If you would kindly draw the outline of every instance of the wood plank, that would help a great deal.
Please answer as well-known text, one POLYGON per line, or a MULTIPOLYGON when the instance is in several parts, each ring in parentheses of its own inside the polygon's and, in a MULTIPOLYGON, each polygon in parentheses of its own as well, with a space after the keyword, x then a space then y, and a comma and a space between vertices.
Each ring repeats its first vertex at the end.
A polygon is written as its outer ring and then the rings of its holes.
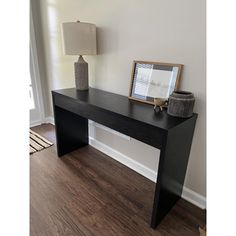
MULTIPOLYGON (((151 210, 150 199, 154 196, 155 184, 149 180, 104 154, 89 146, 82 148, 71 153, 59 159, 56 154, 55 145, 31 155, 30 162, 30 195, 31 199, 30 226, 31 236, 38 235, 42 236, 67 235, 146 235, 160 236, 162 235, 173 236, 180 236, 199 235, 198 226, 205 226, 206 212, 189 203, 182 199, 174 207, 155 230, 151 229, 149 224, 150 210, 151 210)), ((55 143, 55 139, 54 126, 48 124, 32 128, 36 132, 55 143)))

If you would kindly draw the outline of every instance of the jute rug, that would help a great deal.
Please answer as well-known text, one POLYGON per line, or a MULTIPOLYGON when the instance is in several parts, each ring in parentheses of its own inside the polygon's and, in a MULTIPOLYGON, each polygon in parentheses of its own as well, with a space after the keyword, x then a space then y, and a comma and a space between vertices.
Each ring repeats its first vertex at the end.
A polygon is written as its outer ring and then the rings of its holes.
POLYGON ((30 129, 30 154, 33 154, 35 152, 40 151, 53 145, 53 143, 52 143, 35 132, 30 129))

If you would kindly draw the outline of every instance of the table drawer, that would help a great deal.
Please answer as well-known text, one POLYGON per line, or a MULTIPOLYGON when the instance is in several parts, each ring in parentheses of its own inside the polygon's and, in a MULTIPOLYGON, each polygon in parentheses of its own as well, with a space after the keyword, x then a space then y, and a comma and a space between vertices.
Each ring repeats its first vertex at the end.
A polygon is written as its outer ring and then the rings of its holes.
POLYGON ((72 99, 59 95, 53 95, 54 105, 73 113, 74 113, 83 117, 94 121, 110 128, 124 134, 141 141, 145 143, 160 149, 162 145, 163 136, 167 133, 163 130, 148 124, 121 115, 101 108, 90 104, 89 105, 85 103, 76 101, 72 99))

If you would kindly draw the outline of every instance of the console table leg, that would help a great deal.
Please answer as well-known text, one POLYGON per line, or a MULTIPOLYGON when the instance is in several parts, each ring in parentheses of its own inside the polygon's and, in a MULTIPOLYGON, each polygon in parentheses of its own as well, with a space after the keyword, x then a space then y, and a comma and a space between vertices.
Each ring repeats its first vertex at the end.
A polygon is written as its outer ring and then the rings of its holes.
POLYGON ((195 126, 196 116, 191 118, 182 124, 170 130, 166 136, 163 140, 163 144, 161 149, 157 180, 154 198, 153 208, 152 215, 151 223, 151 227, 154 228, 159 224, 164 217, 181 197, 185 178, 188 162, 192 141, 195 126))
POLYGON ((89 140, 88 139, 88 120, 78 115, 68 111, 56 106, 54 106, 54 110, 55 128, 56 132, 57 148, 57 153, 59 157, 77 149, 86 145, 88 145, 89 140))

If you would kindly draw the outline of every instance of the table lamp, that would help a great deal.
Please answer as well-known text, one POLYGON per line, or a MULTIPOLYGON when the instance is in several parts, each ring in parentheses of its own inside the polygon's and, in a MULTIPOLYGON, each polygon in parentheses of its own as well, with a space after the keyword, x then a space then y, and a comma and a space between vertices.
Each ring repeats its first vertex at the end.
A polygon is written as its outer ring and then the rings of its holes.
POLYGON ((75 83, 77 90, 88 90, 89 86, 88 79, 88 63, 83 59, 83 55, 96 55, 96 27, 94 24, 82 22, 76 21, 78 22, 70 22, 62 23, 62 31, 63 47, 65 55, 78 55, 79 57, 78 61, 74 63, 75 83))

